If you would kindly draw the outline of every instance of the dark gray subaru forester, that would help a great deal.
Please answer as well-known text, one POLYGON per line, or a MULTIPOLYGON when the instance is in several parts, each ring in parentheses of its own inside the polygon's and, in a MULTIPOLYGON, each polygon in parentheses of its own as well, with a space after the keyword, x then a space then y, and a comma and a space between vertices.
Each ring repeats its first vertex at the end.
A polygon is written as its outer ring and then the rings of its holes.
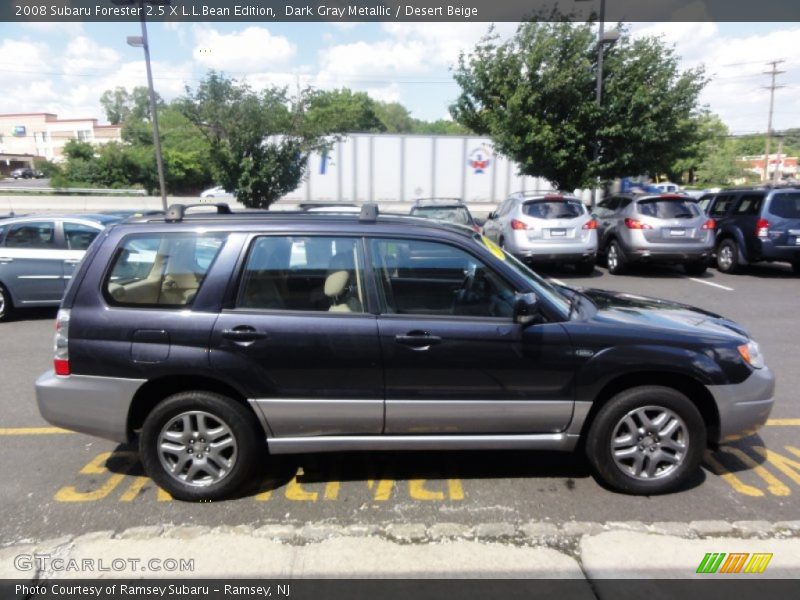
POLYGON ((699 466, 705 448, 754 431, 766 421, 773 403, 774 381, 756 345, 740 326, 717 315, 675 303, 611 292, 554 287, 488 240, 468 229, 409 217, 377 215, 377 206, 366 205, 361 215, 251 212, 233 213, 220 204, 216 213, 191 213, 178 205, 160 217, 143 217, 113 226, 97 237, 71 281, 57 319, 54 368, 36 381, 37 399, 42 416, 55 425, 125 443, 138 438, 142 461, 149 475, 176 498, 192 500, 225 498, 245 483, 268 454, 363 450, 478 449, 584 450, 599 479, 612 489, 635 494, 654 494, 679 489, 699 466))

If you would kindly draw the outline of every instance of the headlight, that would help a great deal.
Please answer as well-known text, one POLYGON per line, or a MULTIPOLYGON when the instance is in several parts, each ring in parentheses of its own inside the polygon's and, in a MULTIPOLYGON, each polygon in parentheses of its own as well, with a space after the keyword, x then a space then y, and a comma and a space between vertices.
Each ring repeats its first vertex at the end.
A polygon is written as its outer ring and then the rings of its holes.
POLYGON ((762 369, 765 365, 764 358, 759 346, 756 342, 751 340, 746 344, 739 346, 738 349, 739 353, 745 362, 755 369, 762 369))

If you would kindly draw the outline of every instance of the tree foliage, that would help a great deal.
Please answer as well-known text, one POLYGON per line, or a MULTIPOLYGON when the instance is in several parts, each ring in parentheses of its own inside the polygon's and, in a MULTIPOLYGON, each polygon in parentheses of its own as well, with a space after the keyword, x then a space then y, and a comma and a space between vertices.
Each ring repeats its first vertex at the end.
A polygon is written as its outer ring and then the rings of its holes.
POLYGON ((378 116, 378 104, 364 92, 354 92, 346 88, 327 91, 317 91, 310 93, 308 101, 308 110, 306 118, 311 128, 317 131, 324 131, 331 134, 346 133, 369 133, 386 131, 386 127, 378 116))
POLYGON ((227 189, 235 192, 238 200, 249 207, 266 208, 282 196, 296 189, 304 176, 308 153, 324 147, 325 141, 317 123, 307 118, 309 105, 314 96, 310 90, 303 90, 296 96, 290 97, 285 88, 272 87, 256 92, 248 85, 211 71, 195 90, 187 89, 186 94, 177 104, 185 117, 198 128, 209 144, 209 153, 213 175, 217 181, 227 189))
POLYGON ((590 25, 561 22, 528 22, 520 25, 514 37, 502 43, 492 32, 481 40, 471 55, 461 55, 454 76, 462 91, 450 110, 456 121, 473 131, 491 136, 498 150, 519 163, 522 174, 545 177, 560 188, 569 190, 590 185, 596 176, 606 180, 624 176, 667 171, 697 139, 692 119, 697 110, 697 98, 706 81, 701 70, 680 71, 675 52, 656 37, 632 38, 624 28, 616 45, 606 50, 602 105, 596 104, 596 36, 590 25))
MULTIPOLYGON (((150 120, 149 90, 145 86, 136 86, 130 93, 125 87, 117 87, 112 90, 107 90, 101 95, 100 103, 103 108, 109 123, 117 125, 125 122, 130 118, 137 120, 150 120)), ((163 99, 156 92, 156 105, 158 111, 165 106, 163 99)))

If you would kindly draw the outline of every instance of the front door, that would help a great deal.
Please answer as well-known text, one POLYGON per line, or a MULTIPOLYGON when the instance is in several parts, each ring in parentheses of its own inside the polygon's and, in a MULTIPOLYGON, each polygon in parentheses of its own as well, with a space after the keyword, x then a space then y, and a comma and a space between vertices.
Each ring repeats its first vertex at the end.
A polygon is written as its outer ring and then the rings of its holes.
POLYGON ((501 276, 463 248, 437 242, 396 239, 371 239, 370 252, 382 305, 378 323, 386 380, 386 434, 519 434, 563 431, 571 419, 573 404, 571 348, 566 333, 560 324, 542 324, 523 328, 512 321, 512 306, 515 292, 501 276))
POLYGON ((375 315, 368 314, 363 263, 363 242, 351 237, 271 235, 255 238, 250 245, 234 307, 223 311, 216 322, 211 341, 211 366, 240 381, 262 412, 272 435, 278 437, 357 434, 361 435, 380 434, 383 427, 383 381, 375 315))

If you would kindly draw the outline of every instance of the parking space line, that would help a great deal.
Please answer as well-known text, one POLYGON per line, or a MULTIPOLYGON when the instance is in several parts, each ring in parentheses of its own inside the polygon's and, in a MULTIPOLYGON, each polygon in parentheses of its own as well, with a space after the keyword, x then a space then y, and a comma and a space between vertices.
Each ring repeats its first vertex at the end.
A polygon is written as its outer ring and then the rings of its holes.
POLYGON ((734 288, 711 282, 703 280, 696 278, 689 277, 688 279, 691 281, 711 286, 728 291, 735 291, 734 288))
POLYGON ((549 281, 556 284, 557 285, 566 287, 566 284, 562 281, 558 279, 554 278, 548 278, 549 281))
POLYGON ((56 427, 21 427, 19 428, 0 428, 0 436, 7 435, 5 436, 22 435, 38 435, 61 434, 72 434, 75 432, 56 427))
POLYGON ((800 418, 779 418, 775 419, 769 419, 765 422, 767 426, 800 426, 800 418))

